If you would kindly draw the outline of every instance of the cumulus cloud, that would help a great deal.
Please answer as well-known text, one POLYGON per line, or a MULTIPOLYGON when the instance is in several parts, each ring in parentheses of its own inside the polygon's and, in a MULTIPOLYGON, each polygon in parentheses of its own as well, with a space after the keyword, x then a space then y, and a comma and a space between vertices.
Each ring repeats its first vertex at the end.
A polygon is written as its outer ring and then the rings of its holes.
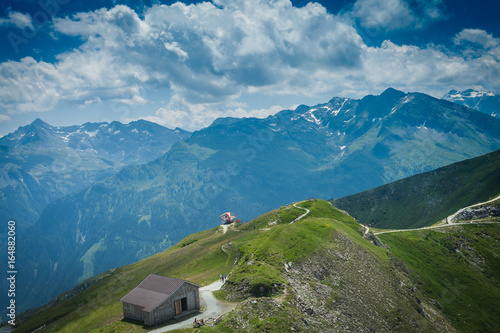
POLYGON ((222 117, 249 117, 264 118, 285 109, 277 104, 266 109, 257 109, 247 110, 246 105, 239 103, 232 103, 233 108, 223 103, 201 103, 193 104, 188 102, 182 97, 178 95, 174 95, 166 106, 158 109, 155 116, 143 117, 142 119, 158 123, 167 127, 172 128, 179 127, 179 124, 183 124, 182 128, 193 131, 210 125, 216 119, 222 117))
POLYGON ((187 52, 186 52, 180 48, 178 43, 174 41, 175 42, 170 43, 166 42, 164 44, 166 50, 173 52, 179 56, 179 58, 184 59, 188 58, 188 56, 187 52))
POLYGON ((487 49, 480 47, 474 49, 469 48, 461 52, 455 52, 432 45, 422 48, 414 46, 402 45, 400 46, 386 40, 380 47, 374 47, 366 48, 366 55, 364 63, 365 82, 375 87, 382 87, 392 86, 404 90, 424 92, 439 97, 446 93, 450 86, 456 86, 465 89, 476 85, 480 85, 491 91, 500 91, 500 45, 487 49), (475 57, 470 56, 471 49, 475 51, 475 57))
POLYGON ((14 26, 20 29, 23 29, 28 28, 32 30, 34 30, 33 22, 32 21, 32 17, 28 14, 24 14, 20 12, 10 11, 8 11, 8 17, 6 18, 0 18, 0 26, 14 26))
MULTIPOLYGON (((38 63, 33 67, 51 66, 57 80, 44 79, 40 86, 50 86, 58 94, 52 101, 69 100, 84 102, 92 99, 96 91, 102 89, 104 93, 99 92, 99 98, 134 103, 146 103, 137 93, 141 85, 147 84, 171 90, 190 103, 213 103, 223 101, 233 101, 246 91, 267 93, 300 91, 306 94, 313 94, 322 84, 303 84, 319 73, 353 68, 360 65, 362 41, 352 27, 330 14, 319 4, 311 3, 301 8, 293 7, 289 0, 265 1, 241 0, 237 1, 217 1, 213 3, 157 5, 145 10, 141 19, 133 9, 120 5, 111 8, 76 14, 71 17, 54 18, 53 26, 55 33, 83 38, 84 42, 82 47, 57 56, 58 61, 52 64, 38 63)), ((24 63, 18 63, 17 85, 22 85, 24 80, 21 76, 24 63)), ((17 95, 24 107, 18 111, 29 111, 28 103, 17 95)), ((39 77, 29 70, 25 74, 34 74, 28 79, 36 81, 39 77)), ((34 107, 33 111, 49 108, 34 107)))
POLYGON ((435 20, 443 19, 445 16, 442 10, 442 0, 415 0, 411 1, 401 0, 357 0, 354 4, 352 10, 349 14, 358 19, 363 27, 371 29, 380 29, 388 31, 403 29, 421 29, 431 22, 435 20))
POLYGON ((6 122, 11 120, 11 118, 10 117, 6 115, 0 114, 0 122, 6 122))
POLYGON ((500 46, 500 39, 492 36, 494 35, 489 34, 485 31, 480 29, 464 29, 459 33, 455 36, 454 41, 456 45, 461 45, 469 43, 474 44, 481 47, 485 49, 489 49, 500 46))
POLYGON ((25 57, 18 62, 12 61, 8 61, 0 64, 0 108, 8 111, 22 113, 36 111, 48 111, 54 108, 60 100, 59 88, 66 80, 57 70, 53 64, 42 62, 38 62, 34 59, 30 57, 25 57))
POLYGON ((83 106, 88 106, 96 104, 101 104, 102 102, 102 101, 98 96, 91 99, 85 100, 83 104, 83 106))
POLYGON ((367 48, 365 67, 366 78, 369 83, 381 88, 389 86, 397 87, 404 90, 418 91, 431 93, 438 87, 445 90, 449 84, 467 72, 468 68, 464 59, 458 56, 451 56, 434 47, 430 46, 424 49, 413 46, 404 45, 399 46, 389 41, 385 41, 380 47, 367 48))
MULTIPOLYGON (((73 36, 82 40, 82 46, 57 55, 53 64, 31 58, 0 63, 0 111, 5 114, 50 110, 65 101, 81 107, 110 101, 130 105, 147 105, 149 97, 143 93, 148 86, 170 97, 150 120, 172 127, 178 126, 193 129, 208 125, 217 117, 230 115, 237 116, 269 115, 278 108, 258 111, 246 106, 242 98, 258 98, 264 95, 281 96, 355 95, 380 92, 389 86, 405 90, 419 91, 441 96, 449 83, 461 82, 464 86, 480 84, 491 90, 500 90, 500 50, 498 39, 482 30, 466 29, 454 38, 457 50, 449 50, 432 45, 421 47, 384 42, 380 47, 367 47, 350 20, 329 13, 318 3, 310 3, 300 8, 294 7, 289 0, 217 0, 188 5, 178 2, 171 5, 155 5, 144 10, 140 16, 132 9, 123 5, 53 19, 53 35, 73 36)), ((440 0, 418 0, 408 3, 397 0, 358 0, 352 9, 364 25, 380 25, 385 29, 414 28, 443 17, 440 0), (367 22, 370 7, 376 20, 367 22), (383 16, 388 9, 392 16, 383 16)))

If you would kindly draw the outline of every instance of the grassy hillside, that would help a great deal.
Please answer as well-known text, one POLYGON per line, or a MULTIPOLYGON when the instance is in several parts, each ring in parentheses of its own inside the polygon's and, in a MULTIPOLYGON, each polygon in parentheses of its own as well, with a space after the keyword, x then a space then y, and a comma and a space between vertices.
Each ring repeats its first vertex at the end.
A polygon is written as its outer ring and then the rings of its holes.
POLYGON ((364 192, 331 201, 333 205, 346 211, 361 223, 368 224, 373 223, 373 227, 393 229, 413 228, 431 225, 462 208, 478 202, 486 201, 499 194, 500 188, 500 150, 489 154, 457 163, 432 171, 407 178, 364 192))
POLYGON ((302 210, 292 207, 284 208, 270 212, 243 226, 223 234, 220 227, 191 235, 186 238, 166 251, 150 257, 134 264, 106 272, 96 277, 83 282, 76 286, 74 290, 59 296, 53 303, 56 303, 35 315, 25 322, 16 332, 30 332, 46 324, 46 327, 39 332, 85 332, 111 325, 118 331, 144 331, 142 327, 119 321, 122 317, 122 308, 119 299, 141 282, 150 273, 186 279, 204 286, 218 279, 220 272, 229 272, 233 266, 237 251, 235 247, 228 246, 222 247, 242 238, 250 241, 266 231, 258 231, 259 226, 266 225, 269 220, 286 222, 290 221, 302 214, 302 210), (70 296, 87 284, 92 285, 76 296, 70 296), (257 230, 252 229, 257 226, 257 230))
MULTIPOLYGON (((235 310, 224 316, 223 322, 215 327, 204 326, 201 331, 229 332, 234 331, 261 332, 280 332, 293 328, 318 332, 331 331, 424 332, 437 331, 446 332, 478 330, 489 332, 499 325, 494 306, 500 301, 500 288, 494 277, 500 276, 500 250, 497 243, 500 238, 500 227, 493 225, 482 227, 475 226, 455 227, 446 232, 422 231, 380 235, 389 248, 378 247, 362 236, 362 229, 354 219, 321 200, 310 200, 298 205, 311 210, 305 218, 289 224, 305 211, 288 205, 265 214, 250 222, 230 228, 224 235, 220 227, 191 235, 168 250, 134 264, 107 272, 87 282, 90 286, 80 293, 74 291, 60 297, 58 302, 28 319, 16 332, 29 332, 46 325, 37 332, 144 332, 151 328, 122 321, 122 309, 119 299, 151 273, 181 278, 205 285, 217 280, 220 273, 231 273, 224 289, 216 296, 239 303, 235 310), (238 254, 238 264, 232 267, 238 254)), ((194 329, 183 329, 189 333, 194 329)))
POLYGON ((496 225, 484 225, 459 226, 448 228, 411 232, 384 234, 379 236, 384 243, 389 246, 391 253, 397 258, 403 261, 410 271, 410 276, 418 288, 435 301, 438 308, 463 332, 496 332, 500 326, 500 318, 498 314, 498 304, 500 304, 500 285, 498 279, 500 275, 500 262, 499 253, 500 227, 496 225))

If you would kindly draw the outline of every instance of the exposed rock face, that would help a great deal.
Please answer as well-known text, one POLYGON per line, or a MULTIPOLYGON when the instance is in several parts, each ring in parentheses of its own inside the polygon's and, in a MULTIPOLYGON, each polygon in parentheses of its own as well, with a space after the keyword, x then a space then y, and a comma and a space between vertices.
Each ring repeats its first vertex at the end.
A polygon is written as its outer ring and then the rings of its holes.
MULTIPOLYGON (((297 263, 285 263, 283 275, 287 281, 283 295, 275 297, 248 298, 238 306, 230 324, 233 329, 254 331, 255 323, 262 329, 268 325, 271 333, 276 331, 277 321, 283 321, 283 331, 336 332, 432 332, 456 332, 450 323, 440 312, 433 301, 423 296, 409 278, 409 271, 403 262, 389 255, 390 261, 384 261, 368 248, 357 243, 348 236, 340 232, 334 235, 333 246, 297 263)), ((235 288, 233 298, 241 298, 245 293, 249 295, 248 286, 242 283, 239 288, 235 288)))
POLYGON ((287 277, 291 291, 295 296, 290 302, 302 312, 311 327, 317 327, 319 331, 389 332, 422 332, 433 331, 450 332, 454 331, 453 326, 430 304, 431 300, 425 300, 407 276, 407 269, 402 262, 398 263, 393 261, 385 266, 367 250, 341 234, 336 234, 336 250, 328 250, 292 267, 287 277))
POLYGON ((500 217, 500 206, 488 204, 482 206, 467 208, 464 209, 454 217, 453 221, 481 219, 491 217, 500 217))

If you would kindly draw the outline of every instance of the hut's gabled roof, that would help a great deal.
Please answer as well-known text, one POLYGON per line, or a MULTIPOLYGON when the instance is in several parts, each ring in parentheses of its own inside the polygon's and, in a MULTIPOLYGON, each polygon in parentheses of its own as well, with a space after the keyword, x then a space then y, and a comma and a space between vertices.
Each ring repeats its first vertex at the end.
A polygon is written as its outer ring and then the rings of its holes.
POLYGON ((135 288, 123 297, 120 301, 142 307, 144 311, 149 312, 153 310, 162 303, 169 297, 184 283, 188 283, 199 287, 199 286, 188 281, 174 278, 150 274, 135 288))

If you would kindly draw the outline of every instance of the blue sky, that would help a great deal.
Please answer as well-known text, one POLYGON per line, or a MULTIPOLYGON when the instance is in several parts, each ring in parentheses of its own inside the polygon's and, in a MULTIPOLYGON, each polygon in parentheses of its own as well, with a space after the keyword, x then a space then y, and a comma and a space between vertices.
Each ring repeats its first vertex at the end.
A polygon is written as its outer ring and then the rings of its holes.
POLYGON ((208 125, 216 118, 225 116, 246 117, 262 117, 299 104, 312 105, 325 102, 335 96, 359 98, 367 94, 379 94, 388 87, 409 91, 419 91, 438 97, 452 89, 480 88, 500 93, 500 1, 400 0, 347 0, 314 2, 279 0, 226 0, 178 2, 151 0, 138 1, 124 0, 8 0, 0 2, 0 136, 40 118, 56 126, 116 120, 126 122, 143 118, 166 126, 195 130, 208 125))

